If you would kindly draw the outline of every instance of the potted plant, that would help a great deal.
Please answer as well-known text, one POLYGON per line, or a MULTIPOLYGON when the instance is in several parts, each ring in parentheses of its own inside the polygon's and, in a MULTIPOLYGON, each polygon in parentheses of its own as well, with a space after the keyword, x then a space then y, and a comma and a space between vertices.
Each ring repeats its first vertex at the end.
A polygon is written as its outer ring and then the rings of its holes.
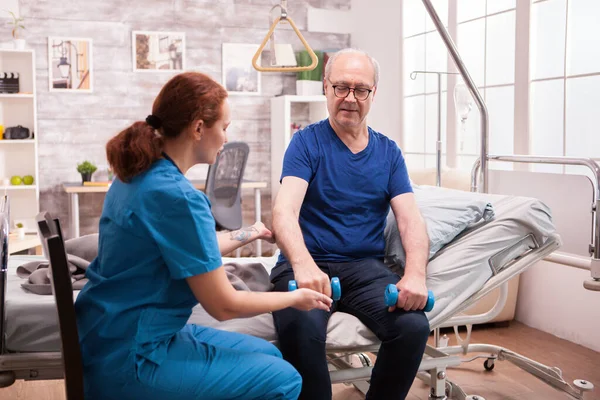
POLYGON ((92 174, 97 170, 96 166, 87 160, 77 165, 77 170, 81 175, 82 179, 82 183, 91 181, 92 174))
POLYGON ((17 17, 12 11, 8 11, 12 17, 12 21, 8 22, 8 24, 12 25, 12 29, 11 33, 14 40, 14 45, 15 49, 25 49, 25 39, 19 38, 19 29, 25 29, 23 22, 24 19, 21 17, 17 17))
POLYGON ((21 240, 25 238, 25 229, 23 224, 19 222, 15 224, 16 230, 17 230, 18 238, 21 240))
MULTIPOLYGON (((318 59, 318 65, 313 70, 307 71, 302 71, 297 73, 296 90, 296 95, 319 95, 323 94, 322 69, 323 53, 319 51, 314 51, 318 59)), ((298 66, 308 66, 312 64, 312 60, 307 50, 302 50, 297 55, 297 62, 298 66)))

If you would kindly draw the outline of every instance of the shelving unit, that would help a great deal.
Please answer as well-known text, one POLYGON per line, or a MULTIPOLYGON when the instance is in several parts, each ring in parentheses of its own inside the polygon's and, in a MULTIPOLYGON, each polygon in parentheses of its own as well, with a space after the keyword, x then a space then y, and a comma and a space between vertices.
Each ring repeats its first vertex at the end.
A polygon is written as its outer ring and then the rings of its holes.
POLYGON ((273 202, 280 186, 279 181, 281 175, 283 159, 285 152, 293 134, 291 129, 292 119, 292 105, 296 103, 309 103, 309 109, 308 121, 312 123, 326 118, 328 115, 326 103, 326 97, 323 95, 311 96, 283 95, 271 99, 271 197, 273 202))
POLYGON ((36 85, 35 56, 34 50, 0 49, 0 72, 19 72, 19 93, 0 93, 0 123, 5 129, 19 125, 27 128, 34 133, 34 139, 14 140, 0 140, 0 193, 8 193, 10 198, 10 230, 14 229, 16 221, 23 222, 28 233, 36 233, 35 217, 39 210, 39 179, 38 156, 38 139, 36 85), (33 176, 35 182, 31 185, 5 185, 5 180, 10 180, 13 175, 23 177, 27 175, 33 176))

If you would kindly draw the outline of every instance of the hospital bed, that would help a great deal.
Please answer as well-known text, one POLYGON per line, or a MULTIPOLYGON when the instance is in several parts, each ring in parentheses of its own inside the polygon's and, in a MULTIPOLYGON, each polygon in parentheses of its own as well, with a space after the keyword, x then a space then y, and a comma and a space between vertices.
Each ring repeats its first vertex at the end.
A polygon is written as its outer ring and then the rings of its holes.
MULTIPOLYGON (((435 344, 427 348, 417 377, 431 384, 431 399, 472 399, 458 386, 447 379, 447 369, 458 366, 464 362, 482 358, 486 369, 491 370, 497 360, 506 359, 572 395, 576 398, 583 398, 583 390, 564 381, 558 368, 545 366, 511 351, 490 345, 470 344, 471 325, 491 320, 501 310, 506 299, 508 281, 557 249, 562 241, 555 232, 549 208, 534 198, 461 192, 461 196, 468 196, 479 200, 484 199, 492 204, 495 215, 492 219, 479 221, 470 225, 449 243, 436 253, 428 265, 427 286, 435 293, 436 301, 434 309, 427 314, 433 331, 435 344), (502 287, 499 303, 490 311, 482 315, 460 315, 463 311, 497 287, 502 287), (448 347, 438 335, 441 327, 454 327, 460 345, 448 347), (463 339, 458 333, 458 325, 467 325, 467 336, 463 339), (484 353, 464 360, 460 357, 462 353, 484 353)), ((16 275, 16 267, 34 259, 43 259, 43 256, 15 255, 8 259, 6 270, 0 272, 2 281, 6 286, 6 295, 0 310, 4 318, 0 331, 3 337, 0 358, 0 387, 11 385, 16 380, 62 379, 59 332, 54 297, 28 293, 21 286, 23 280, 16 275)), ((351 383, 366 393, 372 368, 370 359, 365 353, 377 353, 379 341, 358 319, 348 314, 338 312, 333 315, 328 325, 327 350, 332 383, 351 383)), ((271 314, 265 314, 250 318, 220 322, 209 316, 200 306, 196 306, 189 322, 254 335, 278 344, 271 314)), ((261 263, 268 272, 275 265, 277 254, 272 257, 225 258, 224 262, 261 263)), ((450 198, 460 192, 451 189, 423 186, 418 189, 435 197, 450 198)), ((578 382, 582 389, 586 386, 578 382)))

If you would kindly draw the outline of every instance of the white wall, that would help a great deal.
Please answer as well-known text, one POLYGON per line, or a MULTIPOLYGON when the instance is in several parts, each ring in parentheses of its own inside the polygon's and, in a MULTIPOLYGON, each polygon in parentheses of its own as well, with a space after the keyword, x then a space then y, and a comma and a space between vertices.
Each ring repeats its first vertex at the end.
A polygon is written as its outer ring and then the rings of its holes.
POLYGON ((590 278, 590 272, 551 262, 543 261, 532 267, 521 276, 516 313, 516 320, 532 327, 600 352, 600 297, 600 293, 587 290, 583 288, 583 282, 590 278))
POLYGON ((366 51, 379 61, 380 67, 380 82, 368 120, 371 127, 394 140, 401 145, 400 139, 402 122, 401 103, 403 96, 401 89, 402 68, 400 55, 401 51, 402 2, 395 0, 366 1, 362 0, 352 0, 351 7, 354 22, 351 40, 351 45, 366 51))

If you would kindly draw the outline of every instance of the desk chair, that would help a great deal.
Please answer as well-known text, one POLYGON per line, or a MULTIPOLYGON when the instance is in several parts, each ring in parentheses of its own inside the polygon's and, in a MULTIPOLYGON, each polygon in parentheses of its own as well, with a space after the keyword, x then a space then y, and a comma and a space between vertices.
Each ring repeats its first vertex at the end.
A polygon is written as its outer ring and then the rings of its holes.
MULTIPOLYGON (((205 192, 211 203, 211 210, 216 223, 216 230, 236 230, 241 228, 243 224, 241 202, 241 185, 249 153, 249 146, 243 142, 230 142, 225 144, 223 149, 214 164, 209 166, 205 192)), ((237 252, 238 258, 240 253, 240 248, 237 252)))
POLYGON ((82 359, 76 322, 71 276, 68 265, 66 251, 59 220, 52 218, 46 211, 37 215, 36 219, 44 253, 49 260, 51 271, 51 280, 53 293, 57 307, 61 340, 61 346, 64 369, 66 400, 84 400, 82 359))

